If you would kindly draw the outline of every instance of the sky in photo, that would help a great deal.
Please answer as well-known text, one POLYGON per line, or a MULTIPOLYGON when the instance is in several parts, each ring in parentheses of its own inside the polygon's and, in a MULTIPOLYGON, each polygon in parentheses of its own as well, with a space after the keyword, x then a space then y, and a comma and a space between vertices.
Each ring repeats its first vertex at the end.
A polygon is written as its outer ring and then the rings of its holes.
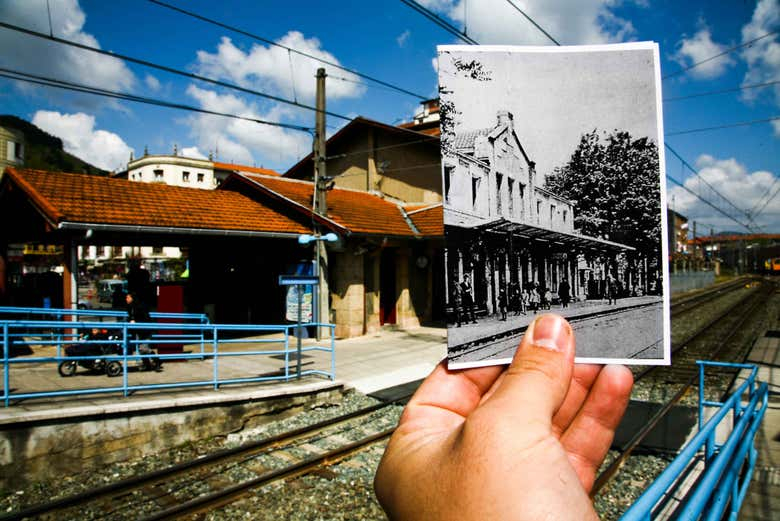
MULTIPOLYGON (((669 183, 669 206, 699 222, 703 229, 746 231, 743 227, 696 198, 690 190, 727 209, 724 196, 737 207, 728 209, 743 222, 751 217, 765 232, 780 232, 780 140, 780 0, 666 1, 632 0, 418 0, 423 5, 482 45, 555 45, 519 12, 520 8, 562 46, 656 40, 660 48, 665 140, 700 177, 667 151, 666 174, 691 190, 669 183)), ((242 91, 60 44, 6 27, 0 28, 0 75, 22 73, 250 118, 313 128, 315 113, 297 105, 314 105, 316 69, 323 63, 225 28, 182 14, 150 0, 0 0, 0 22, 243 87, 242 91)), ((408 90, 405 94, 327 64, 328 128, 332 134, 357 114, 392 125, 411 120, 422 99, 437 97, 436 45, 465 43, 398 0, 367 2, 166 0, 169 4, 408 90)), ((17 115, 62 138, 67 151, 110 171, 124 169, 130 155, 171 153, 175 145, 181 153, 285 171, 311 150, 312 138, 309 132, 53 88, 0 77, 0 113, 17 115)))

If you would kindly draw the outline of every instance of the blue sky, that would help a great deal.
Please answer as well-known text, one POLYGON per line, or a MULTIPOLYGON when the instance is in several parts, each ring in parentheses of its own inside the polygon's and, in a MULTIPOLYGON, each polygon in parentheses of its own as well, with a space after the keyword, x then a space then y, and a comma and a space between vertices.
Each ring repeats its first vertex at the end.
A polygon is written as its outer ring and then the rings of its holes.
MULTIPOLYGON (((637 0, 513 0, 563 45, 653 40, 660 44, 662 76, 765 34, 758 42, 663 81, 663 98, 673 98, 780 80, 780 0, 665 1, 637 0)), ((240 121, 60 91, 0 78, 0 112, 18 115, 63 138, 68 150, 106 169, 123 168, 130 154, 171 152, 174 145, 190 154, 218 153, 220 160, 260 165, 284 171, 311 150, 311 138, 308 134, 240 121)), ((436 44, 463 43, 397 0, 369 2, 167 0, 173 4, 341 64, 429 98, 437 95, 436 44)), ((315 61, 295 56, 291 63, 287 52, 174 12, 144 0, 49 0, 54 35, 222 80, 308 104, 313 103, 315 61)), ((0 67, 226 112, 313 127, 314 113, 156 70, 42 41, 0 28, 0 67)), ((780 232, 780 196, 768 200, 780 186, 780 120, 764 123, 667 137, 667 142, 701 174, 709 185, 745 211, 763 209, 754 220, 767 231, 780 232)), ((664 126, 667 133, 780 117, 780 83, 761 88, 664 102, 664 126)), ((482 44, 544 45, 551 43, 505 0, 419 0, 482 44)), ((360 115, 391 124, 410 120, 420 100, 364 82, 348 73, 328 67, 328 110, 347 116, 360 115)), ((48 33, 47 0, 0 0, 0 21, 48 33)), ((669 186, 670 205, 699 222, 704 229, 741 230, 738 226, 682 189, 669 186)), ((668 153, 667 173, 721 206, 725 205, 707 184, 693 177, 668 153)), ((345 122, 329 117, 331 133, 345 122)))

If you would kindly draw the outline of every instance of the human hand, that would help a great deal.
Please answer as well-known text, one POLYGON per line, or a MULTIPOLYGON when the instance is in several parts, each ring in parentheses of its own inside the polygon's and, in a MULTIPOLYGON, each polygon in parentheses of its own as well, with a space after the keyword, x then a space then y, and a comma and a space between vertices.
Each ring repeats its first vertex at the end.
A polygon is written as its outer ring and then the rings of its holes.
POLYGON ((633 382, 632 373, 624 366, 574 365, 575 343, 571 328, 562 317, 548 314, 539 317, 530 325, 509 367, 494 366, 450 372, 443 361, 427 378, 409 402, 389 443, 375 478, 376 495, 391 519, 459 520, 560 519, 597 519, 588 495, 594 481, 595 474, 611 444, 617 426, 625 411, 633 382))

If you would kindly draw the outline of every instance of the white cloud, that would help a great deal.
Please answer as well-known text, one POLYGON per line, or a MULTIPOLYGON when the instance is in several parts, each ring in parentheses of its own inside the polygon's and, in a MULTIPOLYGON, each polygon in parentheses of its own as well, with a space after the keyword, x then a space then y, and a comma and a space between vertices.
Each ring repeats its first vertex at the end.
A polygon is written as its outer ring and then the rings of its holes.
MULTIPOLYGON (((196 139, 198 148, 203 150, 216 151, 215 159, 251 165, 257 163, 274 168, 284 168, 311 150, 311 136, 305 133, 247 121, 207 115, 189 117, 191 128, 191 136, 196 139)), ((242 99, 230 94, 224 94, 190 85, 186 92, 204 109, 271 121, 279 121, 295 115, 289 109, 276 106, 263 113, 255 104, 249 104, 242 99)))
MULTIPOLYGON (((765 204, 762 211, 755 219, 758 224, 764 227, 767 232, 777 233, 780 229, 780 194, 767 203, 769 193, 774 193, 780 186, 777 175, 767 171, 748 172, 746 167, 733 158, 725 159, 718 159, 706 154, 697 159, 696 166, 702 179, 745 211, 756 212, 765 204)), ((713 226, 720 230, 746 231, 737 224, 701 201, 682 187, 676 186, 668 188, 668 204, 677 211, 693 220, 713 226)), ((718 201, 709 188, 695 177, 690 177, 684 183, 685 187, 709 200, 718 201)), ((739 219, 745 222, 746 218, 743 214, 739 219)), ((702 233, 710 233, 705 229, 702 233)), ((724 207, 723 209, 733 211, 724 207)))
POLYGON ((125 169, 130 156, 133 151, 118 135, 108 131, 95 129, 95 117, 83 113, 67 114, 51 111, 37 111, 31 122, 45 131, 62 139, 66 151, 100 168, 107 170, 125 169))
MULTIPOLYGON (((677 45, 677 51, 673 57, 682 67, 687 67, 722 53, 728 47, 713 41, 710 29, 703 25, 691 38, 685 38, 677 45)), ((688 74, 695 78, 708 79, 716 78, 724 73, 728 67, 734 64, 735 60, 727 54, 718 58, 706 62, 691 69, 688 74)))
MULTIPOLYGON (((780 35, 774 34, 758 41, 743 49, 740 54, 747 64, 748 69, 742 83, 746 85, 776 80, 780 75, 780 35)), ((760 0, 757 4, 754 12, 751 21, 742 28, 742 39, 743 43, 750 41, 776 31, 780 28, 780 0, 760 0)), ((777 107, 780 107, 780 84, 770 89, 747 89, 742 92, 743 100, 752 101, 767 91, 777 107)), ((773 124, 776 136, 780 136, 780 121, 774 121, 773 124)))
POLYGON ((149 89, 156 92, 160 89, 161 85, 160 81, 155 77, 150 74, 146 74, 144 81, 149 89))
MULTIPOLYGON (((561 44, 593 44, 628 41, 636 32, 631 22, 615 15, 610 9, 622 3, 618 0, 512 0, 514 4, 533 19, 561 44)), ((467 34, 482 44, 523 44, 548 45, 553 43, 548 39, 505 0, 483 0, 479 2, 468 2, 464 0, 423 0, 419 2, 432 10, 466 26, 467 34)), ((647 5, 643 0, 633 2, 640 6, 647 5)))
MULTIPOLYGON (((328 99, 355 97, 362 95, 366 88, 360 83, 360 78, 343 70, 324 65, 316 60, 292 53, 275 46, 252 45, 250 50, 246 52, 234 45, 230 38, 223 37, 214 54, 198 50, 196 68, 200 74, 228 80, 248 88, 252 88, 273 94, 311 103, 315 96, 316 90, 315 76, 318 68, 324 67, 329 74, 350 81, 342 81, 334 78, 327 82, 328 99)), ((300 32, 290 31, 277 42, 283 45, 334 63, 339 63, 335 56, 322 49, 320 41, 315 38, 306 39, 300 32)))
POLYGON ((191 158, 207 159, 207 156, 200 152, 197 146, 192 147, 186 147, 182 148, 181 152, 181 156, 191 158))
MULTIPOLYGON (((0 62, 6 67, 114 90, 131 91, 136 82, 135 76, 121 60, 30 36, 6 29, 0 29, 0 48, 14 50, 2 54, 0 62)), ((100 44, 95 37, 83 30, 86 17, 77 0, 61 0, 50 4, 52 27, 54 36, 99 48, 100 44)), ((7 0, 0 3, 0 20, 48 34, 49 28, 45 2, 31 2, 27 0, 7 0)))
POLYGON ((399 47, 404 48, 409 39, 411 35, 411 31, 407 29, 396 38, 396 41, 399 47))

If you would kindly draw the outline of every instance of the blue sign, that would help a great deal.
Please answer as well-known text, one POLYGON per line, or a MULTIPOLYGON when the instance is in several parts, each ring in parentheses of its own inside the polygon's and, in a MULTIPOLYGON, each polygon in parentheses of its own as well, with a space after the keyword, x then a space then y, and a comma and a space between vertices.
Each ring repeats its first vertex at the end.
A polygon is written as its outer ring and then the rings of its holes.
POLYGON ((286 286, 295 285, 318 285, 319 281, 317 277, 310 276, 304 275, 280 275, 278 281, 279 285, 288 285, 286 286))

